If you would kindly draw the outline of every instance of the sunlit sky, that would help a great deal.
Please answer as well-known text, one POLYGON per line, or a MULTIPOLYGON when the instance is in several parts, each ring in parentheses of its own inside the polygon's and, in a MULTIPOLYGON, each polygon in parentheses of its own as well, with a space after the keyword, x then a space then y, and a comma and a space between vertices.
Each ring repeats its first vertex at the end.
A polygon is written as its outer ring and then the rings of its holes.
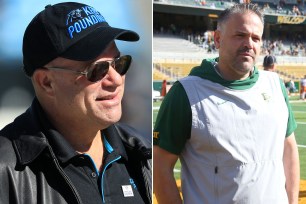
MULTIPOLYGON (((22 41, 24 30, 28 24, 37 13, 44 9, 45 5, 59 3, 64 1, 52 0, 4 0, 0 1, 0 60, 18 58, 22 56, 22 41)), ((143 13, 141 12, 150 9, 151 0, 103 0, 85 1, 87 0, 80 1, 76 0, 75 2, 80 2, 92 6, 101 13, 110 25, 117 25, 113 27, 120 27, 134 30, 140 34, 146 30, 142 28, 139 16, 148 15, 151 17, 151 12, 143 13), (142 8, 147 5, 148 9, 142 8)), ((149 28, 151 22, 149 20, 149 28)))

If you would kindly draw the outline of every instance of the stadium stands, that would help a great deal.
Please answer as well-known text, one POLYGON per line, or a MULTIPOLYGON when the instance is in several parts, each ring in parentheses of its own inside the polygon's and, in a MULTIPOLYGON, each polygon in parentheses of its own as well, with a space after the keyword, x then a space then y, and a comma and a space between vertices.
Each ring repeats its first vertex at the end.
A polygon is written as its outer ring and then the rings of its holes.
POLYGON ((153 51, 162 52, 170 52, 174 51, 175 52, 186 53, 190 53, 197 52, 201 51, 201 48, 189 41, 183 39, 179 37, 171 35, 154 35, 154 38, 153 51))
MULTIPOLYGON (((153 71, 153 80, 177 80, 177 79, 188 75, 192 67, 199 65, 204 58, 209 58, 216 57, 218 53, 209 53, 204 49, 186 40, 176 37, 178 36, 160 35, 154 35, 153 39, 154 43, 153 50, 153 62, 154 66, 153 71)), ((306 57, 290 56, 280 56, 277 58, 278 66, 277 71, 280 76, 284 81, 288 81, 291 79, 297 81, 306 74, 306 57)), ((257 66, 262 70, 262 63, 264 55, 261 55, 258 60, 257 66)))
MULTIPOLYGON (((306 14, 305 10, 306 10, 304 5, 302 4, 296 5, 288 4, 284 4, 281 0, 278 4, 269 2, 268 3, 264 2, 256 2, 262 9, 265 14, 280 15, 291 15, 295 16, 300 15, 304 15, 306 14)), ((202 7, 218 9, 222 9, 222 10, 233 5, 233 3, 237 3, 240 1, 236 0, 232 1, 232 0, 225 1, 205 0, 156 0, 153 2, 159 2, 167 4, 183 5, 188 6, 202 7)))

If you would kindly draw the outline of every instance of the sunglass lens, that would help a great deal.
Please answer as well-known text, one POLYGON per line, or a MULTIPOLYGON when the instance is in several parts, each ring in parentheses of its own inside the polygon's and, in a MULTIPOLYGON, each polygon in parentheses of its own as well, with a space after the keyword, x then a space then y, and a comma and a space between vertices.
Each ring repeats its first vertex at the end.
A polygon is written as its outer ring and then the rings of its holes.
MULTIPOLYGON (((92 82, 96 82, 102 79, 108 72, 110 64, 106 61, 100 61, 100 62, 90 65, 92 66, 88 69, 87 78, 88 80, 92 82)), ((122 56, 111 63, 112 67, 114 67, 119 74, 122 75, 126 74, 126 73, 129 68, 131 63, 132 57, 128 55, 124 55, 126 56, 122 56)))
POLYGON ((114 62, 115 64, 115 68, 117 72, 121 75, 127 74, 125 73, 127 72, 129 68, 131 63, 132 57, 128 55, 124 55, 126 56, 122 56, 119 58, 114 62))
POLYGON ((93 64, 91 68, 90 68, 88 72, 87 77, 89 81, 94 82, 101 80, 107 73, 109 69, 109 63, 107 62, 101 62, 97 64, 93 64))

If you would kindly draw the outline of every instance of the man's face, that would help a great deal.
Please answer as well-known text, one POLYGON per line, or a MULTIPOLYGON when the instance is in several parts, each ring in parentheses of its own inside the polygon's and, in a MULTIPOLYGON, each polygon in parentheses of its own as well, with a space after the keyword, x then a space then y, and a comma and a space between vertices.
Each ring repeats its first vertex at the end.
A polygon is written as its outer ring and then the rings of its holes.
MULTIPOLYGON (((87 125, 89 127, 95 127, 103 129, 116 122, 121 118, 121 103, 124 91, 125 76, 118 74, 113 67, 109 67, 109 70, 107 74, 102 80, 95 82, 88 81, 84 75, 77 75, 70 72, 57 71, 51 70, 54 78, 54 97, 55 107, 57 110, 58 117, 66 119, 67 123, 87 125)), ((112 43, 104 52, 93 61, 89 62, 81 62, 60 58, 55 59, 49 67, 58 67, 67 68, 80 71, 85 71, 84 68, 94 62, 112 60, 120 55, 115 43, 112 43)))
POLYGON ((258 16, 251 12, 243 14, 235 14, 229 18, 226 22, 221 25, 221 28, 215 32, 215 42, 216 46, 219 50, 220 60, 219 67, 225 70, 226 74, 230 76, 231 80, 243 79, 247 77, 255 64, 256 57, 260 54, 260 49, 262 41, 261 37, 263 33, 263 24, 258 16))

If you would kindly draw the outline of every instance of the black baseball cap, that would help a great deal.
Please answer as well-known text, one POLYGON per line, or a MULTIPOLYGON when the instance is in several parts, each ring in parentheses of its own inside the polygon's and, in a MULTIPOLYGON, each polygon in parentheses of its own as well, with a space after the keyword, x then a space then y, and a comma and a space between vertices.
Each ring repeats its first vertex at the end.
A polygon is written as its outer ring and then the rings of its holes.
POLYGON ((269 67, 275 64, 276 63, 276 59, 275 56, 271 55, 268 55, 264 57, 263 66, 265 67, 269 67))
POLYGON ((115 39, 127 41, 139 41, 139 35, 134 31, 111 27, 97 10, 90 6, 84 4, 72 2, 66 2, 53 5, 47 5, 44 10, 37 14, 32 20, 25 31, 23 41, 23 57, 24 71, 30 77, 36 69, 41 67, 58 57, 61 57, 73 60, 81 61, 85 61, 94 59, 115 39))

